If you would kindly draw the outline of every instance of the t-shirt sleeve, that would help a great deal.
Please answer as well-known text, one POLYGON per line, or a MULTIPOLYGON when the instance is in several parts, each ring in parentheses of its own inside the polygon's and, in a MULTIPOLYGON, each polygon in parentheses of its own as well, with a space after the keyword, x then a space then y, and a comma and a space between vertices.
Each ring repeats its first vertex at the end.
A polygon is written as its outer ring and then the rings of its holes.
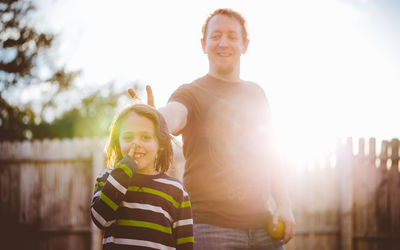
POLYGON ((190 199, 188 193, 184 189, 182 190, 183 196, 178 209, 177 216, 174 222, 173 221, 174 234, 176 238, 176 246, 177 244, 176 250, 192 250, 194 242, 193 229, 193 221, 191 205, 190 199))
POLYGON ((263 119, 265 129, 264 134, 264 142, 266 143, 265 147, 267 148, 267 153, 264 155, 269 159, 265 162, 274 162, 274 164, 269 164, 276 169, 277 163, 276 164, 278 154, 278 150, 277 133, 275 126, 273 122, 273 117, 272 112, 269 101, 265 92, 263 88, 256 84, 257 91, 260 95, 260 108, 259 112, 263 115, 262 119, 263 119))
POLYGON ((169 102, 175 101, 176 102, 182 103, 187 108, 189 113, 191 112, 193 105, 193 103, 194 95, 193 95, 189 84, 183 84, 185 85, 181 85, 171 96, 168 101, 169 102))
POLYGON ((126 194, 131 177, 138 169, 138 168, 135 162, 131 157, 127 155, 112 169, 108 169, 101 172, 97 178, 94 191, 91 207, 91 217, 93 221, 99 228, 103 230, 108 227, 109 227, 115 222, 117 215, 117 211, 126 194))
MULTIPOLYGON (((193 113, 195 109, 195 99, 196 101, 194 93, 193 95, 193 90, 191 85, 189 84, 183 84, 172 94, 168 101, 168 102, 172 102, 172 101, 181 103, 185 106, 188 112, 187 121, 189 123, 193 117, 193 113)), ((181 131, 180 131, 176 134, 180 134, 183 132, 181 131)))

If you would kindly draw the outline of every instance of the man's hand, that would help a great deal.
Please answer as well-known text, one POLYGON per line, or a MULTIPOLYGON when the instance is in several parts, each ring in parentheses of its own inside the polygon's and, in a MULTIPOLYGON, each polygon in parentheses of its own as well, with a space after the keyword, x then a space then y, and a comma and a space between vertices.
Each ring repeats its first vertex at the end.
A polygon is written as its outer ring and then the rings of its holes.
MULTIPOLYGON (((185 127, 187 119, 188 112, 185 106, 178 102, 171 101, 167 105, 160 108, 158 110, 162 115, 166 121, 169 133, 175 135, 185 127)), ((146 86, 147 98, 147 104, 154 107, 154 99, 151 87, 148 85, 146 86)), ((133 90, 134 89, 129 88, 128 91, 135 103, 142 103, 140 99, 133 90)))
POLYGON ((293 238, 295 230, 295 222, 294 217, 290 209, 291 208, 278 208, 275 212, 272 218, 272 227, 274 230, 277 226, 278 222, 278 220, 284 223, 284 235, 281 241, 282 245, 286 244, 287 243, 293 238))
MULTIPOLYGON (((153 107, 154 107, 154 98, 151 87, 148 85, 146 86, 147 98, 147 104, 153 107)), ((128 91, 128 92, 134 101, 134 102, 138 104, 138 103, 142 103, 142 102, 138 96, 136 94, 133 89, 129 88, 128 91)))

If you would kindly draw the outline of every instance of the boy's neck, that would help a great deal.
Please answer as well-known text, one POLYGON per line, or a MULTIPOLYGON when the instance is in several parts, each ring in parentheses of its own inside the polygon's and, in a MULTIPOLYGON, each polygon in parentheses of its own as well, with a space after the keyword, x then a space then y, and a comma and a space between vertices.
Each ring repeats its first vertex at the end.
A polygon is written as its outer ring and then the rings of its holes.
POLYGON ((161 172, 159 172, 154 169, 150 170, 144 169, 139 169, 137 172, 137 173, 145 175, 157 175, 161 172))

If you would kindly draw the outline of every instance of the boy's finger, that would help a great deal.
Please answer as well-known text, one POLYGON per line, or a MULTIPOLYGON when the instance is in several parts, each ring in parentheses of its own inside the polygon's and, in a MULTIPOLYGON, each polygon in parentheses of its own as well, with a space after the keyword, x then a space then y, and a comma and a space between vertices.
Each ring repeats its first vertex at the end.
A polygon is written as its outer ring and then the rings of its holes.
POLYGON ((135 144, 132 144, 132 145, 129 152, 128 151, 128 155, 132 157, 133 158, 134 158, 135 146, 135 144))

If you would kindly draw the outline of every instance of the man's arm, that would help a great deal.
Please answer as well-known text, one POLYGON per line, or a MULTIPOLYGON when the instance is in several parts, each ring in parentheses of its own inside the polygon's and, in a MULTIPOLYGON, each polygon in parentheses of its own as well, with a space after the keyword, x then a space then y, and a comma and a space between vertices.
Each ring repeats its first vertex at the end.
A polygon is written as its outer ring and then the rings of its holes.
POLYGON ((283 165, 275 165, 274 173, 272 177, 272 194, 277 206, 276 210, 272 217, 272 223, 275 228, 279 220, 283 222, 285 226, 283 239, 282 240, 282 244, 288 243, 294 236, 296 223, 292 211, 289 197, 288 188, 287 178, 283 172, 283 165))
POLYGON ((159 108, 158 110, 163 116, 166 121, 168 128, 169 133, 173 134, 174 135, 178 135, 181 130, 186 126, 188 111, 186 107, 181 103, 172 101, 163 107, 159 108))
MULTIPOLYGON (((181 130, 186 126, 188 111, 186 107, 181 103, 172 101, 168 103, 163 107, 159 108, 158 110, 163 116, 166 121, 168 128, 169 133, 174 135, 178 135, 181 130)), ((154 106, 154 98, 151 87, 148 84, 146 87, 148 105, 155 107, 154 106)), ((129 94, 136 103, 140 103, 141 101, 140 99, 132 89, 128 89, 129 94)))

